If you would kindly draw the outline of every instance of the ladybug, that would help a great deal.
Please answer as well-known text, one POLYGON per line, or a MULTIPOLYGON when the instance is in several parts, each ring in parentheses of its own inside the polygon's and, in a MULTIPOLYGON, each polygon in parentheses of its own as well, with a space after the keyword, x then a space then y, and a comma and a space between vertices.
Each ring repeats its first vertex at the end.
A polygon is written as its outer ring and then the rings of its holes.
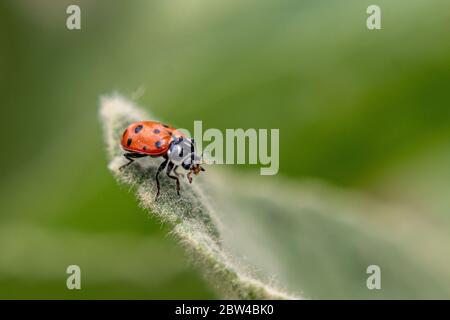
POLYGON ((180 195, 180 185, 179 178, 180 174, 177 172, 177 168, 181 166, 188 171, 187 178, 190 184, 192 181, 192 173, 198 175, 200 171, 206 171, 200 165, 201 157, 196 154, 195 144, 194 139, 188 138, 185 134, 174 128, 162 123, 153 121, 139 121, 131 124, 126 128, 122 136, 121 145, 125 152, 124 157, 129 161, 118 169, 121 170, 135 161, 135 159, 146 157, 161 157, 165 159, 158 168, 155 178, 157 185, 157 190, 156 199, 160 194, 160 189, 159 174, 165 169, 168 177, 172 179, 176 180, 176 186, 177 194, 180 195))

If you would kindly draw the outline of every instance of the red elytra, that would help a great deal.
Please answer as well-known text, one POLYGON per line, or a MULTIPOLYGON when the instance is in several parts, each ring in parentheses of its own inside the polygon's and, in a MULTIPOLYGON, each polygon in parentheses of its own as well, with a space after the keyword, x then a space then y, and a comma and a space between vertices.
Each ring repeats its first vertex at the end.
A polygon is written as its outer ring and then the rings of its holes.
POLYGON ((122 137, 121 144, 124 150, 131 152, 135 152, 155 156, 159 156, 163 155, 167 152, 171 142, 181 137, 186 137, 186 135, 174 128, 159 122, 151 121, 139 121, 128 126, 124 132, 122 137))

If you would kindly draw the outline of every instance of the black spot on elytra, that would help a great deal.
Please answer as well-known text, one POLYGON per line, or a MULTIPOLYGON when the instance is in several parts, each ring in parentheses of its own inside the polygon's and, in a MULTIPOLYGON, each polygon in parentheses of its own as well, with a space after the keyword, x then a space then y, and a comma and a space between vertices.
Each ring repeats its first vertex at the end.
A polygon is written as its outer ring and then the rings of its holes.
POLYGON ((132 139, 130 138, 128 138, 127 142, 127 146, 130 146, 132 142, 132 139))
POLYGON ((161 146, 161 141, 157 141, 155 144, 156 148, 160 148, 161 146))
POLYGON ((146 146, 143 146, 143 149, 144 151, 148 149, 147 148, 146 146))
POLYGON ((134 130, 136 134, 140 132, 142 130, 143 126, 144 125, 139 125, 134 129, 136 130, 134 130))
POLYGON ((155 134, 159 134, 160 132, 160 130, 158 129, 154 129, 153 133, 155 134))

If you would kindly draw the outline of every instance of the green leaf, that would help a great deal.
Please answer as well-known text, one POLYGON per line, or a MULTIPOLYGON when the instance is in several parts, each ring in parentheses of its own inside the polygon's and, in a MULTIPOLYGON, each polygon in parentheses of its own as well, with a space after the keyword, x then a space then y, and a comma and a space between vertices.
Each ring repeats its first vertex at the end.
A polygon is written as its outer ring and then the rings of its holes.
POLYGON ((243 267, 236 262, 223 245, 219 227, 220 223, 202 187, 205 188, 205 179, 194 181, 192 186, 183 185, 181 197, 176 194, 173 183, 167 178, 161 179, 161 196, 155 202, 156 186, 154 178, 158 165, 158 161, 152 161, 145 166, 138 164, 128 166, 124 171, 118 168, 124 163, 123 152, 120 146, 120 138, 124 130, 131 122, 144 119, 155 119, 119 96, 102 98, 100 114, 104 128, 107 148, 110 159, 109 168, 120 182, 132 185, 137 188, 137 195, 141 205, 163 221, 169 223, 173 228, 172 232, 179 240, 193 260, 203 267, 205 274, 226 297, 244 299, 289 299, 300 298, 300 296, 292 295, 275 288, 258 280, 245 271, 243 267))
POLYGON ((104 128, 110 162, 109 169, 120 182, 134 186, 141 205, 153 215, 171 226, 172 233, 181 243, 191 259, 225 298, 256 299, 339 298, 440 298, 450 296, 448 285, 450 259, 438 250, 444 244, 450 244, 446 229, 429 223, 425 217, 406 208, 377 201, 360 192, 333 187, 321 181, 294 182, 285 178, 236 173, 232 170, 209 166, 206 172, 195 179, 192 185, 183 182, 181 197, 177 196, 173 181, 163 177, 160 198, 155 202, 156 187, 154 180, 155 171, 160 162, 155 159, 139 160, 122 171, 117 170, 125 161, 119 142, 124 129, 134 120, 156 119, 118 95, 102 98, 100 115, 104 128), (379 265, 382 271, 382 290, 369 290, 365 284, 368 276, 366 272, 368 265, 379 265))

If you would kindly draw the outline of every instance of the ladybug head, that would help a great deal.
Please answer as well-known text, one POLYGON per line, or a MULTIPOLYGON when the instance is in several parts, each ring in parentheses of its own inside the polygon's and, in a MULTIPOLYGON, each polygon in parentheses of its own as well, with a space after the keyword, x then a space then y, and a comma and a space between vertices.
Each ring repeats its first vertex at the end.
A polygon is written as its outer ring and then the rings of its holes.
POLYGON ((201 171, 205 171, 205 170, 199 163, 191 165, 189 169, 189 173, 187 174, 187 178, 190 184, 191 182, 192 184, 192 174, 198 175, 201 171))
POLYGON ((183 168, 190 171, 188 175, 188 178, 189 182, 192 182, 192 173, 196 175, 198 175, 201 171, 205 171, 205 169, 201 166, 202 158, 196 154, 195 143, 194 139, 192 139, 188 142, 190 142, 190 148, 191 146, 190 152, 188 157, 186 157, 182 164, 183 168))
POLYGON ((198 175, 201 171, 205 171, 205 169, 201 166, 202 158, 195 153, 195 151, 193 151, 188 155, 190 156, 186 157, 182 163, 183 168, 190 171, 196 175, 198 175))
POLYGON ((196 164, 191 167, 191 171, 196 175, 197 175, 201 172, 199 171, 205 171, 205 170, 200 164, 196 164))

